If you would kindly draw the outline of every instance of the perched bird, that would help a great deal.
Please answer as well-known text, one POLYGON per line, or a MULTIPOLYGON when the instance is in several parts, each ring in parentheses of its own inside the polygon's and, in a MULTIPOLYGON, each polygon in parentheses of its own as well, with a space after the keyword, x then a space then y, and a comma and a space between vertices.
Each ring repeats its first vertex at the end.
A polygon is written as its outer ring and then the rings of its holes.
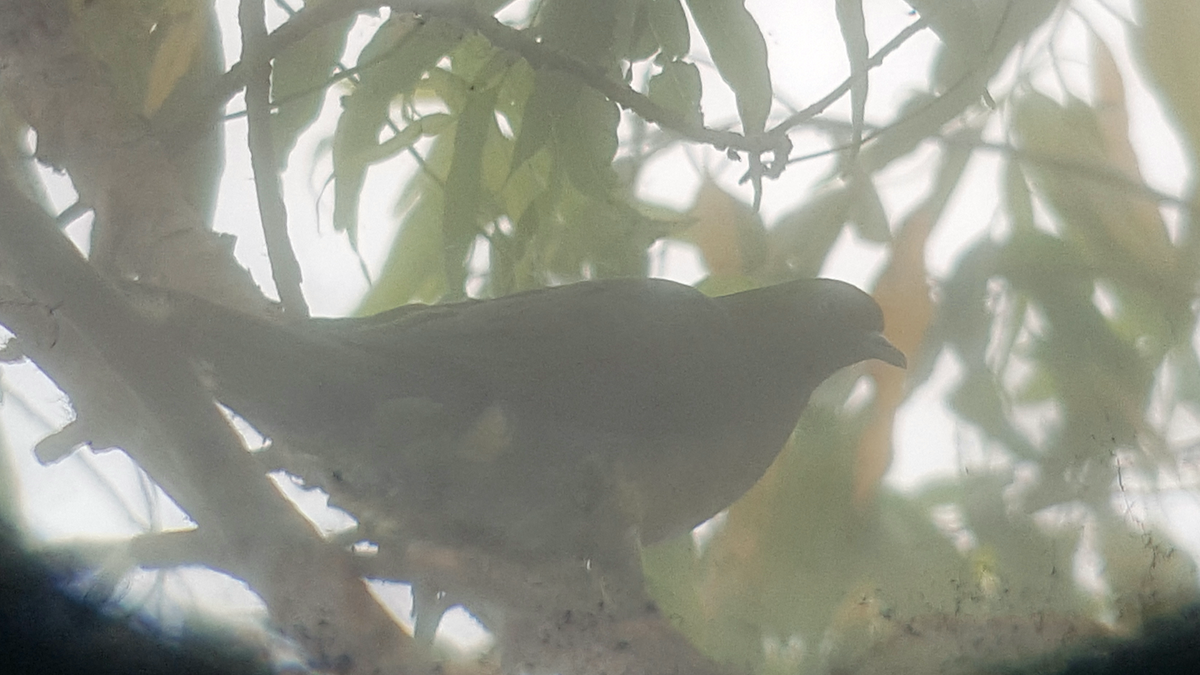
POLYGON ((605 548, 624 538, 650 544, 688 531, 733 503, 760 478, 784 445, 814 389, 838 369, 872 358, 904 368, 905 356, 884 338, 882 310, 867 294, 844 282, 810 278, 711 299, 687 285, 656 279, 612 279, 534 290, 492 300, 429 306, 411 305, 370 317, 283 322, 241 314, 191 297, 175 304, 165 321, 195 358, 218 399, 269 436, 320 460, 306 476, 363 521, 388 524, 404 535, 523 556, 604 557, 605 548))

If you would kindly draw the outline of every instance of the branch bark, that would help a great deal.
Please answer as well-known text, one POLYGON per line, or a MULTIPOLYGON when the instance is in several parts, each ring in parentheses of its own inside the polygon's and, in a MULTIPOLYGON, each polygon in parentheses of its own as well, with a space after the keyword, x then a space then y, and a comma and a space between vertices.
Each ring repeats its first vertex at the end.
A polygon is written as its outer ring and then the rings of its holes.
POLYGON ((120 276, 147 280, 168 287, 186 290, 228 304, 259 312, 267 305, 248 275, 232 257, 229 244, 207 228, 198 212, 187 200, 180 176, 145 120, 121 100, 104 66, 91 57, 71 28, 69 5, 61 0, 34 3, 17 0, 1 0, 0 5, 0 87, 37 134, 37 159, 70 174, 82 202, 91 205, 96 214, 90 257, 98 268, 120 276))
POLYGON ((182 180, 144 119, 124 105, 102 64, 93 59, 74 33, 66 1, 0 0, 0 87, 38 135, 38 158, 69 173, 83 201, 96 209, 90 265, 57 230, 52 219, 8 181, 0 179, 0 272, 12 283, 0 298, 0 318, 17 336, 23 350, 70 396, 78 418, 71 428, 40 446, 43 456, 61 455, 85 440, 100 448, 120 446, 190 515, 221 550, 213 554, 264 598, 275 622, 307 649, 318 665, 346 672, 426 672, 434 665, 370 595, 346 553, 329 545, 270 483, 218 411, 177 348, 160 334, 150 317, 129 304, 102 274, 150 281, 258 313, 269 306, 247 274, 233 259, 229 242, 211 231, 185 197, 182 180))
POLYGON ((68 390, 82 415, 98 410, 91 404, 105 392, 100 388, 117 384, 130 393, 120 410, 104 410, 123 416, 111 428, 128 425, 119 444, 220 545, 216 558, 230 561, 227 571, 250 584, 265 600, 275 621, 309 650, 318 663, 346 672, 370 672, 400 666, 407 672, 425 672, 433 668, 369 594, 347 554, 328 545, 262 474, 173 344, 94 270, 53 226, 53 220, 6 182, 0 182, 0 269, 15 280, 31 299, 27 304, 0 303, 0 316, 43 370, 68 390), (46 308, 55 325, 50 339, 30 321, 29 308, 46 308))

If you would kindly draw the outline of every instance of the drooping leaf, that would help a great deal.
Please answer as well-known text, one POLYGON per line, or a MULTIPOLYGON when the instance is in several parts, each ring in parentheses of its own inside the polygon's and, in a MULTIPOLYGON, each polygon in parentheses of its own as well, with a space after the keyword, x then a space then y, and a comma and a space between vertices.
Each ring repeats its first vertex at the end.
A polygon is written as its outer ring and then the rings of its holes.
MULTIPOLYGON (((442 223, 441 200, 422 198, 404 214, 402 225, 380 274, 355 312, 361 315, 370 315, 418 300, 433 301, 443 296, 446 288, 442 251, 442 223)), ((439 192, 438 186, 429 178, 419 177, 410 185, 432 192, 439 192)))
POLYGON ((520 126, 516 136, 512 167, 514 171, 547 144, 552 137, 556 121, 562 118, 570 108, 578 94, 579 85, 558 72, 544 70, 536 73, 533 78, 533 86, 523 107, 523 113, 520 126))
POLYGON ((617 58, 613 51, 618 16, 624 7, 622 2, 596 2, 592 0, 542 0, 538 11, 539 19, 536 29, 546 44, 605 71, 612 71, 617 58))
POLYGON ((618 59, 633 63, 646 60, 655 54, 659 47, 649 25, 649 8, 652 0, 623 0, 621 9, 617 13, 614 29, 613 52, 618 59))
POLYGON ((1094 265, 1104 268, 1107 275, 1158 293, 1171 304, 1180 305, 1189 292, 1182 290, 1188 283, 1175 278, 1176 256, 1157 210, 1143 208, 1145 198, 1137 187, 1138 179, 1128 177, 1107 157, 1109 145, 1094 108, 1074 98, 1064 106, 1041 94, 1029 93, 1019 99, 1015 108, 1014 127, 1020 147, 1031 155, 1025 169, 1037 188, 1059 215, 1066 235, 1079 243, 1080 249, 1094 265))
POLYGON ((606 199, 616 183, 616 175, 611 166, 618 147, 617 129, 621 116, 616 105, 590 88, 581 91, 573 106, 555 124, 556 135, 557 161, 571 179, 574 186, 582 192, 600 200, 606 199))
POLYGON ((154 29, 167 10, 168 0, 143 3, 130 0, 113 2, 73 2, 68 5, 72 11, 72 21, 76 34, 80 36, 88 51, 107 66, 109 77, 123 99, 134 110, 143 110, 146 102, 146 82, 154 61, 153 55, 161 35, 154 29))
MULTIPOLYGON (((543 151, 535 155, 509 175, 502 189, 501 196, 506 214, 515 222, 522 222, 531 203, 548 188, 550 178, 549 174, 553 165, 549 151, 543 151)), ((522 228, 517 228, 519 233, 522 228)))
POLYGON ((823 189, 795 210, 780 217, 770 232, 770 252, 773 274, 783 275, 816 276, 829 251, 842 232, 853 204, 853 194, 845 185, 823 189))
MULTIPOLYGON (((1048 325, 1033 354, 1054 379, 1061 394, 1064 416, 1060 442, 1050 445, 1051 452, 1063 455, 1061 461, 1068 469, 1090 462, 1107 467, 1114 447, 1132 444, 1144 423, 1143 414, 1149 398, 1157 362, 1138 353, 1132 342, 1120 338, 1094 301, 1096 270, 1077 245, 1042 233, 1015 233, 1003 252, 998 268, 1017 290, 1031 299, 1041 310, 1048 325)), ((1046 490, 1040 497, 1063 497, 1062 491, 1046 490)))
MULTIPOLYGON (((509 169, 514 145, 511 139, 505 136, 495 123, 493 114, 493 121, 489 127, 484 145, 481 161, 482 171, 481 177, 483 189, 488 193, 488 204, 483 205, 489 216, 488 221, 504 212, 501 195, 510 177, 509 169)), ((493 91, 498 91, 499 87, 493 87, 493 91)))
POLYGON ((868 66, 869 50, 862 4, 862 0, 836 0, 835 4, 837 17, 850 66, 850 70, 853 80, 851 87, 852 131, 852 145, 855 152, 862 141, 865 109, 868 90, 868 66))
POLYGON ((272 118, 272 135, 280 166, 285 166, 287 157, 294 145, 296 139, 318 116, 326 90, 320 87, 332 76, 345 47, 346 38, 354 17, 347 17, 319 27, 283 49, 272 61, 271 86, 272 100, 278 107, 272 118))
POLYGON ((535 78, 533 70, 525 60, 517 60, 507 69, 497 100, 497 111, 503 115, 511 127, 515 136, 520 133, 527 103, 533 91, 535 78))
POLYGON ((379 29, 360 57, 365 62, 380 59, 375 65, 362 71, 359 82, 352 92, 343 98, 343 109, 333 136, 334 213, 333 219, 336 229, 349 232, 352 243, 357 241, 358 204, 370 157, 378 157, 377 147, 381 133, 389 121, 390 106, 396 97, 412 91, 425 71, 431 68, 462 39, 457 29, 440 22, 430 21, 415 24, 394 16, 379 29))
POLYGON ((1142 16, 1141 27, 1134 34, 1144 62, 1150 74, 1165 98, 1171 115, 1177 119, 1190 145, 1193 161, 1200 155, 1200 42, 1195 39, 1200 33, 1200 4, 1186 0, 1144 0, 1140 3, 1142 16))
MULTIPOLYGON (((1181 287, 1190 287, 1197 270, 1196 263, 1181 262, 1155 200, 1132 191, 1121 196, 1122 206, 1116 218, 1111 217, 1104 222, 1110 237, 1127 250, 1144 266, 1157 270, 1158 274, 1151 274, 1167 284, 1177 284, 1181 287), (1171 276, 1180 277, 1173 281, 1167 281, 1171 276)), ((1107 163, 1135 185, 1144 183, 1141 167, 1132 142, 1129 113, 1126 103, 1124 78, 1108 46, 1099 37, 1093 37, 1093 79, 1096 91, 1096 117, 1107 163)), ((1182 299, 1191 293, 1170 293, 1179 305, 1185 304, 1182 299)), ((1179 313, 1188 313, 1179 306, 1179 313)))
MULTIPOLYGON (((945 46, 938 56, 936 72, 937 81, 945 88, 960 80, 971 69, 978 66, 986 45, 983 22, 977 3, 972 0, 906 0, 908 4, 926 21, 945 46)), ((1011 11, 1022 11, 1015 8, 1011 11)))
POLYGON ((1012 220, 1015 230, 1028 231, 1035 227, 1035 220, 1032 197, 1028 182, 1020 163, 1016 161, 1007 161, 1004 178, 1004 193, 1007 212, 1012 220))
POLYGON ((439 134, 451 125, 453 119, 451 115, 443 113, 434 113, 414 120, 391 136, 377 145, 363 150, 361 156, 361 160, 368 165, 386 160, 411 147, 422 138, 439 134))
POLYGON ((688 55, 690 48, 690 32, 686 15, 679 0, 649 0, 649 28, 658 44, 660 57, 670 60, 676 60, 688 55))
POLYGON ((667 109, 679 113, 688 124, 694 126, 702 126, 703 120, 700 106, 701 96, 701 77, 698 69, 694 64, 682 61, 669 61, 662 65, 662 70, 650 79, 647 93, 650 100, 667 109))
POLYGON ((540 211, 540 229, 536 245, 548 272, 562 279, 576 279, 590 277, 645 276, 647 263, 647 248, 664 233, 650 226, 643 216, 615 199, 597 199, 594 194, 583 192, 575 183, 575 178, 554 174, 551 186, 533 205, 540 211))
POLYGON ((223 163, 223 101, 214 101, 207 95, 223 71, 219 29, 212 4, 185 0, 114 0, 110 2, 66 2, 71 13, 72 31, 90 54, 106 66, 105 77, 132 112, 148 115, 153 132, 184 179, 187 201, 208 221, 213 211, 223 163))
POLYGON ((935 96, 927 91, 914 95, 885 133, 873 139, 860 154, 860 163, 870 171, 875 171, 911 151, 921 142, 932 135, 970 106, 978 104, 986 92, 986 84, 1016 45, 1024 43, 1032 32, 1061 5, 1057 0, 1015 0, 988 5, 986 9, 965 7, 977 4, 967 0, 956 0, 952 3, 930 0, 929 6, 953 8, 961 5, 966 12, 979 9, 982 41, 987 48, 975 61, 960 58, 948 49, 944 52, 946 61, 951 62, 960 74, 941 85, 945 89, 935 96))
POLYGON ((698 29, 721 76, 734 92, 743 128, 746 134, 761 132, 765 127, 773 96, 765 41, 757 23, 744 6, 744 0, 688 0, 687 4, 698 29))
POLYGON ((400 228, 379 276, 356 311, 361 315, 369 315, 414 301, 435 301, 446 293, 447 284, 444 264, 443 227, 444 210, 442 185, 449 167, 455 144, 456 124, 447 129, 435 139, 425 156, 423 167, 404 188, 394 208, 395 215, 400 221, 400 228))
MULTIPOLYGON (((879 279, 873 294, 883 311, 889 339, 908 357, 910 367, 916 369, 934 313, 934 308, 928 285, 925 252, 928 240, 940 218, 942 205, 935 192, 913 211, 905 221, 895 240, 891 258, 879 279)), ((869 370, 875 382, 875 399, 869 423, 860 437, 855 452, 853 497, 856 505, 861 509, 874 500, 893 457, 893 428, 897 410, 904 400, 907 384, 905 374, 894 368, 883 368, 871 363, 869 370)), ((954 167, 959 170, 956 175, 961 176, 961 165, 954 167)), ((955 164, 951 159, 945 164, 955 164)))
POLYGON ((437 67, 429 70, 419 85, 420 93, 416 96, 428 96, 431 92, 433 97, 439 100, 448 108, 453 111, 461 111, 465 104, 469 86, 469 81, 445 68, 437 67))
POLYGON ((452 159, 444 186, 443 209, 443 263, 447 280, 447 292, 451 298, 465 297, 466 259, 472 243, 481 232, 479 220, 481 200, 483 161, 486 140, 495 123, 494 115, 497 87, 471 91, 457 121, 452 159))
POLYGON ((855 224, 857 233, 866 240, 878 243, 887 243, 893 240, 886 212, 873 182, 869 176, 863 174, 855 178, 851 184, 852 204, 848 214, 849 219, 855 224))
POLYGON ((660 62, 675 60, 686 56, 690 47, 690 31, 685 13, 679 0, 629 0, 628 7, 618 12, 614 52, 620 58, 631 63, 646 60, 655 55, 660 62))

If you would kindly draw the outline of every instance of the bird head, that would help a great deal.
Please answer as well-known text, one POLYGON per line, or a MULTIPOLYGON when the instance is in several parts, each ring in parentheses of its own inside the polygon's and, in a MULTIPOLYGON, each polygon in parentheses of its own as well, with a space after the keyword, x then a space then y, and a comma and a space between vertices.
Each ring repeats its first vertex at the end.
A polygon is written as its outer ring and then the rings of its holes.
POLYGON ((871 296, 847 282, 829 279, 800 279, 768 287, 742 292, 722 298, 740 323, 751 328, 759 349, 766 350, 791 366, 802 365, 809 375, 823 379, 842 368, 864 360, 877 359, 901 368, 906 368, 906 356, 883 336, 884 322, 882 310, 871 296))

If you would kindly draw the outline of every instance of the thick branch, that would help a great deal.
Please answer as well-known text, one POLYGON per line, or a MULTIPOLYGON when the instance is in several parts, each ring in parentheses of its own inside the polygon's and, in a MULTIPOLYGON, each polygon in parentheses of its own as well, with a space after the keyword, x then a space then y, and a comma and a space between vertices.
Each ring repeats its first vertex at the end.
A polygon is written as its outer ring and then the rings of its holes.
MULTIPOLYGON (((229 561, 229 571, 246 581, 263 596, 276 620, 324 663, 351 659, 355 668, 391 666, 423 667, 399 629, 370 596, 344 553, 328 546, 262 474, 171 342, 167 341, 79 256, 72 245, 54 228, 52 220, 5 182, 0 185, 0 242, 5 274, 13 276, 40 306, 54 308, 52 316, 66 330, 78 331, 94 349, 115 378, 131 391, 140 419, 123 420, 135 429, 149 425, 152 444, 124 443, 128 453, 216 540, 223 542, 221 558, 229 561)), ((26 335, 21 322, 6 321, 51 376, 86 364, 64 362, 56 341, 26 335)))
MULTIPOLYGON (((123 447, 214 539, 223 542, 231 573, 247 581, 266 601, 276 621, 320 660, 354 670, 402 666, 420 671, 426 662, 412 655, 411 643, 367 592, 343 553, 327 545, 262 475, 171 342, 155 337, 155 329, 117 294, 57 231, 49 217, 7 183, 0 186, 0 247, 5 273, 16 280, 31 302, 0 303, 0 316, 17 334, 26 352, 70 395, 80 417, 76 437, 123 447), (52 327, 48 334, 37 330, 38 313, 52 327), (103 429, 98 437, 86 432, 103 429)), ((121 276, 137 276, 256 312, 267 305, 246 273, 234 262, 228 242, 211 233, 185 198, 181 180, 145 122, 119 98, 105 71, 77 41, 65 1, 0 0, 0 79, 4 92, 39 134, 39 157, 69 172, 84 202, 94 205, 97 215, 92 248, 97 263, 121 276)))
POLYGON ((148 123, 122 100, 103 66, 92 57, 72 30, 67 3, 61 0, 33 3, 16 0, 0 0, 0 82, 4 93, 38 134, 38 158, 69 173, 82 201, 95 209, 96 221, 92 236, 92 261, 101 268, 201 294, 212 299, 252 309, 262 308, 264 301, 244 270, 232 259, 228 245, 208 229, 197 211, 188 203, 180 175, 150 131, 148 123))

